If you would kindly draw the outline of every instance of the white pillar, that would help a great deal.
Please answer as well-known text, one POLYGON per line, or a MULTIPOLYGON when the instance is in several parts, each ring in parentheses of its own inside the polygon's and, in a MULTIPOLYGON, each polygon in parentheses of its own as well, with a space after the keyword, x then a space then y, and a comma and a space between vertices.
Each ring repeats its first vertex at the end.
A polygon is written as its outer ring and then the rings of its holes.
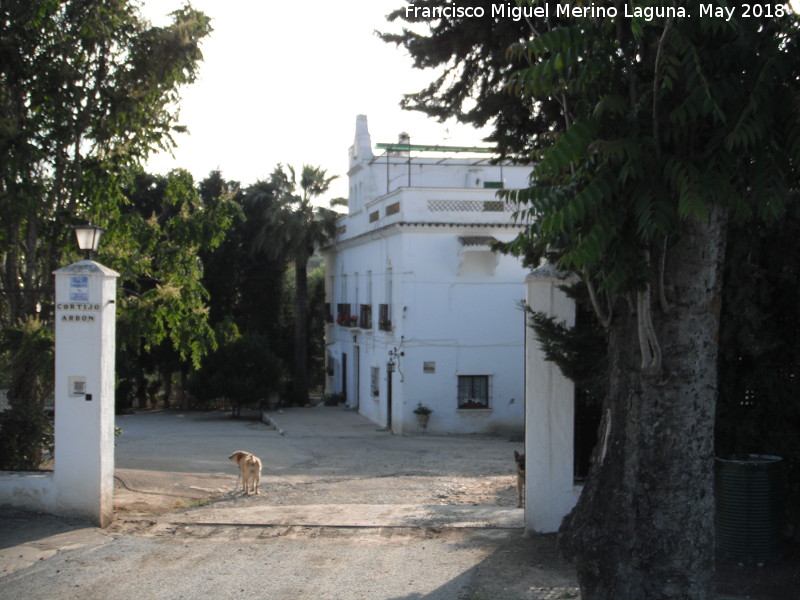
MULTIPOLYGON (((525 443, 526 465, 525 508, 526 533, 557 532, 563 518, 575 505, 581 488, 574 485, 574 384, 563 376, 557 365, 546 360, 535 333, 530 327, 526 327, 526 432, 525 443)), ((558 286, 572 282, 550 264, 533 270, 526 279, 527 304, 533 311, 543 313, 569 326, 574 325, 575 304, 558 286)))
POLYGON ((116 307, 115 302, 117 273, 93 261, 84 260, 56 271, 55 350, 55 466, 56 512, 88 519, 103 528, 113 519, 115 333, 116 307))

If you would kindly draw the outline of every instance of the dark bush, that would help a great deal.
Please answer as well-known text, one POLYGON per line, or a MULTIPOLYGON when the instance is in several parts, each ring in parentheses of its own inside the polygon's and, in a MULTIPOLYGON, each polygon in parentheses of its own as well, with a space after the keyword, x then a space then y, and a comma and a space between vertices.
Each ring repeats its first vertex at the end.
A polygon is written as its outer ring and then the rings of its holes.
POLYGON ((0 351, 3 355, 3 364, 7 372, 3 378, 7 381, 9 410, 0 414, 0 470, 38 470, 46 455, 52 453, 53 443, 53 426, 45 410, 53 398, 54 339, 52 330, 37 318, 31 318, 3 331, 0 337, 0 351))
POLYGON ((254 334, 246 334, 219 347, 217 351, 204 358, 200 369, 191 376, 189 382, 189 391, 200 404, 208 406, 223 400, 230 403, 236 416, 244 406, 261 406, 270 394, 280 391, 283 368, 280 360, 271 350, 265 337, 254 334))

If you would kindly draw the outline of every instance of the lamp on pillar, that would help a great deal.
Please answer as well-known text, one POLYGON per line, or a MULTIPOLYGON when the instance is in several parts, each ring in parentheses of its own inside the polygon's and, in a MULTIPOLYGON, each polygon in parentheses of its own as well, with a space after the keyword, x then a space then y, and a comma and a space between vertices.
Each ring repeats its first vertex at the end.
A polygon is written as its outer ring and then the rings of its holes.
POLYGON ((79 248, 79 249, 85 253, 85 259, 91 259, 92 253, 98 249, 100 238, 104 230, 97 226, 90 224, 86 225, 74 227, 79 248))

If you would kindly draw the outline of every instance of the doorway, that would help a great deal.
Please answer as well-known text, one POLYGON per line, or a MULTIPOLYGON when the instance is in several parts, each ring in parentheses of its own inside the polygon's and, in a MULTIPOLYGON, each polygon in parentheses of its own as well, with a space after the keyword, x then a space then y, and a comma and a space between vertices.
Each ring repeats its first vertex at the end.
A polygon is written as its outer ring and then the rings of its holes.
POLYGON ((360 349, 360 346, 354 346, 354 379, 353 383, 354 387, 353 394, 353 399, 354 403, 353 406, 358 413, 360 405, 360 349))

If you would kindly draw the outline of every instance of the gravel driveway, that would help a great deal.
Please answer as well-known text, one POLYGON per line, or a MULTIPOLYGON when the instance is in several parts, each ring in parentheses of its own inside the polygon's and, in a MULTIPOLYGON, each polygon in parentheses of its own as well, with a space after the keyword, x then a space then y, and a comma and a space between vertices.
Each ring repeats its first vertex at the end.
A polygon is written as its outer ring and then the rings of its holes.
POLYGON ((118 417, 117 423, 123 430, 116 447, 115 523, 103 531, 57 520, 60 536, 42 537, 34 532, 52 518, 12 515, 6 537, 9 553, 22 552, 26 560, 6 569, 0 585, 0 598, 108 599, 234 597, 281 599, 406 599, 449 600, 578 598, 573 570, 557 557, 553 536, 524 537, 521 509, 517 509, 512 451, 522 449, 522 442, 487 436, 392 435, 352 412, 334 406, 285 410, 271 415, 275 427, 253 420, 234 420, 218 413, 153 413, 118 417), (246 496, 237 491, 237 467, 225 457, 238 448, 252 452, 263 459, 262 494, 246 496))
MULTIPOLYGON (((271 414, 275 427, 250 418, 235 420, 218 413, 149 413, 118 417, 117 424, 124 430, 116 446, 115 522, 104 531, 78 521, 0 509, 0 600, 109 600, 225 598, 384 600, 543 600, 579 598, 573 568, 558 557, 554 536, 523 536, 522 510, 517 510, 512 451, 522 449, 522 442, 487 436, 391 435, 348 409, 320 407, 287 410, 271 414), (237 468, 225 457, 238 448, 251 451, 264 460, 261 495, 243 496, 237 489, 237 468)), ((800 583, 799 555, 795 551, 783 563, 757 568, 718 564, 719 600, 783 600, 795 596, 800 583)))

